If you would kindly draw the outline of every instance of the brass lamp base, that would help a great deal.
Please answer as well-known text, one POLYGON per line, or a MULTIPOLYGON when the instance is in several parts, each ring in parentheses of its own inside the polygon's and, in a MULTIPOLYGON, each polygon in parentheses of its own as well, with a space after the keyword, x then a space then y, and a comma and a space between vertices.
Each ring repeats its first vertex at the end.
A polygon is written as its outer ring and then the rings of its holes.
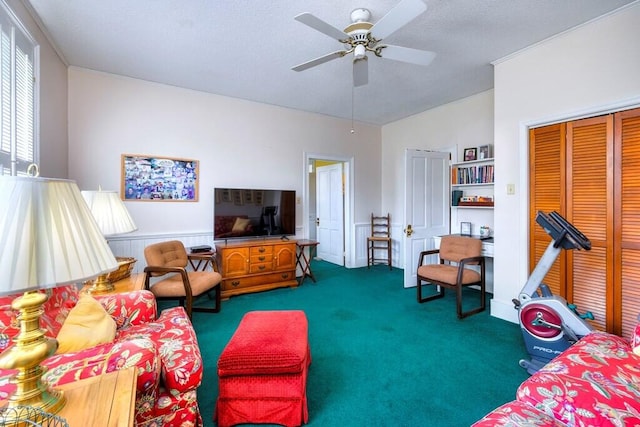
POLYGON ((39 324, 40 317, 43 312, 42 306, 49 297, 44 293, 31 291, 16 299, 12 303, 12 309, 19 311, 20 333, 13 339, 14 345, 3 352, 0 356, 0 369, 14 369, 19 372, 10 380, 16 386, 16 390, 8 400, 7 408, 15 408, 18 416, 22 415, 19 408, 25 406, 35 407, 50 413, 56 413, 65 405, 65 399, 61 392, 48 389, 41 381, 41 377, 45 370, 39 364, 53 354, 57 348, 58 344, 56 340, 45 336, 39 324))
POLYGON ((107 273, 102 275, 98 276, 98 278, 94 280, 92 285, 88 291, 91 294, 102 294, 112 292, 115 288, 114 284, 107 278, 107 273))

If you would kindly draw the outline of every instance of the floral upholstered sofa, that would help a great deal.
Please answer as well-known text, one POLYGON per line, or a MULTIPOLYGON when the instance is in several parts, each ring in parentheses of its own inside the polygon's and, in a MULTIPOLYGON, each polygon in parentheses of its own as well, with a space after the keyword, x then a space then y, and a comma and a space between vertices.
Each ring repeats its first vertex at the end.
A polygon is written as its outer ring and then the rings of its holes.
POLYGON ((473 427, 564 426, 579 427, 602 426, 640 426, 640 325, 638 325, 630 342, 615 335, 602 332, 594 332, 584 337, 521 384, 516 393, 516 399, 499 407, 474 424, 473 427))
MULTIPOLYGON (((156 301, 152 293, 146 290, 112 295, 96 296, 91 303, 103 311, 104 317, 110 316, 115 322, 115 337, 108 342, 69 352, 60 352, 63 346, 60 332, 67 321, 74 316, 73 307, 80 307, 82 300, 75 285, 70 285, 49 290, 50 296, 43 307, 44 313, 41 318, 41 325, 47 336, 58 337, 61 346, 57 353, 42 362, 47 372, 42 376, 45 383, 55 386, 133 366, 138 368, 135 416, 136 425, 146 427, 175 426, 186 427, 203 425, 196 398, 196 389, 201 383, 203 371, 202 360, 196 337, 191 323, 182 307, 166 309, 157 317, 156 301)), ((12 297, 0 297, 0 352, 11 344, 11 338, 18 333, 16 314, 11 308, 12 297)), ((13 391, 14 386, 8 381, 13 372, 0 369, 0 399, 6 399, 13 391)), ((71 344, 78 344, 75 338, 71 344)))

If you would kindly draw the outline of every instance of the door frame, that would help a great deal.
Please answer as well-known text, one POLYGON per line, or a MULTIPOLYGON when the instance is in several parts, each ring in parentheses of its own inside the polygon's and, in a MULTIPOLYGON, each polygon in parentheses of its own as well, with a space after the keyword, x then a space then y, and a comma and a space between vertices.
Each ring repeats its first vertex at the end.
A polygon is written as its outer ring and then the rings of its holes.
POLYGON ((344 163, 344 179, 345 183, 344 190, 344 242, 345 252, 344 257, 345 263, 345 267, 350 268, 354 267, 355 253, 355 242, 353 236, 354 212, 354 181, 352 177, 354 176, 354 157, 332 155, 317 153, 303 152, 302 182, 303 212, 303 226, 302 228, 303 238, 308 238, 309 234, 309 191, 309 165, 312 160, 324 160, 344 163))

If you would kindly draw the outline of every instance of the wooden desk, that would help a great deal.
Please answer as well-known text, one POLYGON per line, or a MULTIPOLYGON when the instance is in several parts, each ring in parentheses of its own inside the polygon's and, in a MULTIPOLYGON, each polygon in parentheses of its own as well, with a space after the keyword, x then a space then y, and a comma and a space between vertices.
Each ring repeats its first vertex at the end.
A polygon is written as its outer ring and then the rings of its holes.
MULTIPOLYGON (((101 294, 100 295, 123 293, 138 290, 144 289, 145 273, 135 273, 124 279, 114 282, 114 290, 110 292, 101 294)), ((86 285, 82 287, 81 293, 88 293, 91 285, 86 285)))
POLYGON ((137 373, 137 367, 125 369, 63 385, 57 388, 64 392, 67 402, 58 415, 66 419, 70 427, 124 427, 133 426, 135 411, 135 397, 137 373))
POLYGON ((319 243, 314 240, 302 239, 296 241, 297 251, 297 264, 302 270, 302 276, 299 283, 301 285, 306 277, 310 277, 315 284, 316 280, 311 269, 311 261, 313 258, 315 250, 319 243), (305 252, 305 248, 308 248, 308 258, 305 252))

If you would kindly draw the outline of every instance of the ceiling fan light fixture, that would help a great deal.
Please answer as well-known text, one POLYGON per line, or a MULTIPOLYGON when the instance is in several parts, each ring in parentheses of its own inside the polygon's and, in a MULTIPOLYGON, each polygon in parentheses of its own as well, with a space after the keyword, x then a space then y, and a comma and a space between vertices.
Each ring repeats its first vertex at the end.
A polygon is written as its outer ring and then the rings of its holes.
POLYGON ((354 51, 354 59, 357 60, 365 58, 366 54, 366 50, 364 45, 363 44, 359 44, 355 46, 354 51))

